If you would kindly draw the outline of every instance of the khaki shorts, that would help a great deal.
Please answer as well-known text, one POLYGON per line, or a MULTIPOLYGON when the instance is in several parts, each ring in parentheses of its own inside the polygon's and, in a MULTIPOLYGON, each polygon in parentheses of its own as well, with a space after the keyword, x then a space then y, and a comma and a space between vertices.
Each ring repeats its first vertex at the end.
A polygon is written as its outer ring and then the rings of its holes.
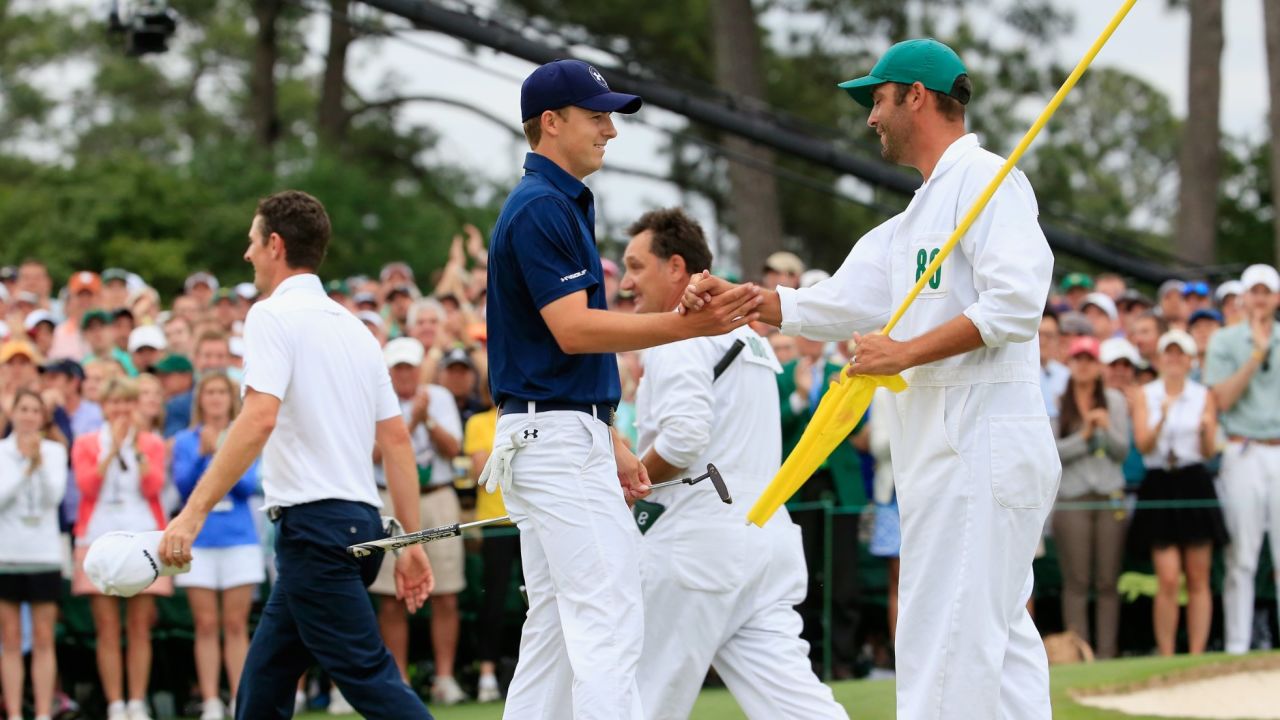
MULTIPOLYGON (((464 543, 461 537, 429 542, 424 546, 431 564, 435 581, 434 595, 456 594, 465 589, 464 558, 464 543)), ((420 496, 420 522, 423 529, 453 524, 460 522, 461 510, 457 494, 450 486, 420 496)), ((395 555, 387 552, 377 577, 369 589, 370 593, 395 596, 395 581, 394 577, 395 555)), ((379 493, 383 503, 383 515, 392 515, 394 510, 388 491, 380 488, 379 493)))

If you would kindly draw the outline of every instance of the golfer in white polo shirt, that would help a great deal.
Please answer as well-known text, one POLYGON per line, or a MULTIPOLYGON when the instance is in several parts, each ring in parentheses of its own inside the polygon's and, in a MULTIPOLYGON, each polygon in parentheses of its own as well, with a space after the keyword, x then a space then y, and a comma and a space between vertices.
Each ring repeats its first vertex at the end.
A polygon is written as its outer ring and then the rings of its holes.
MULTIPOLYGON (((396 514, 408 532, 418 529, 417 474, 412 446, 377 343, 351 312, 329 299, 314 272, 321 262, 330 234, 330 223, 321 202, 303 192, 285 191, 261 200, 252 223, 245 258, 254 266, 256 286, 267 298, 255 304, 245 320, 244 408, 182 511, 170 524, 160 545, 161 561, 172 566, 190 561, 192 543, 208 515, 259 453, 263 455, 263 488, 269 515, 275 520, 278 579, 253 636, 237 701, 236 718, 258 720, 292 717, 296 681, 315 660, 360 714, 376 720, 429 720, 430 714, 406 685, 381 640, 365 587, 378 568, 361 566, 344 551, 347 545, 384 536, 370 458, 376 445, 381 452, 396 514)), ((412 611, 421 606, 433 586, 429 563, 420 545, 402 551, 396 563, 397 594, 412 611)))

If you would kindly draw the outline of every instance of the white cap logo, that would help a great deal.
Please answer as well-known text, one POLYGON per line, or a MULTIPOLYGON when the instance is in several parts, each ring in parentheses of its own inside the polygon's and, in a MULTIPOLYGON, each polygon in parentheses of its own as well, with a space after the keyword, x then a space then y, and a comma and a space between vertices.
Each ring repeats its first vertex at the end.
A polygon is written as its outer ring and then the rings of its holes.
POLYGON ((596 82, 607 90, 609 89, 608 85, 600 72, 592 66, 589 66, 589 73, 596 81, 596 82))

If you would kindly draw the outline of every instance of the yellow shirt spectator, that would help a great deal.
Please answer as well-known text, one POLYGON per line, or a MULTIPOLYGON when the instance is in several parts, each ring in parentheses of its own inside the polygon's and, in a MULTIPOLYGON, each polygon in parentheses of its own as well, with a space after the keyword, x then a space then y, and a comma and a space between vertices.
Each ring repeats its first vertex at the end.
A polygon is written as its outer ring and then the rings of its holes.
MULTIPOLYGON (((475 414, 467 421, 464 432, 464 451, 472 460, 472 475, 477 478, 492 450, 495 438, 498 413, 495 407, 487 411, 475 414)), ((476 520, 481 520, 501 517, 507 514, 500 490, 491 493, 477 487, 476 520)))

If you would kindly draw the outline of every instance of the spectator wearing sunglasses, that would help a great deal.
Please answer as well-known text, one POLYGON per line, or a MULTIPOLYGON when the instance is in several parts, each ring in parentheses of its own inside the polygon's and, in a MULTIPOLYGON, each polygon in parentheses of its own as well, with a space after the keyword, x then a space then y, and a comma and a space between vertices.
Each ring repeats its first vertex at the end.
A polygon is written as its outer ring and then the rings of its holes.
POLYGON ((1211 289, 1206 281, 1197 280, 1184 282, 1183 295, 1187 308, 1188 317, 1198 311, 1204 309, 1211 309, 1213 305, 1211 289))

